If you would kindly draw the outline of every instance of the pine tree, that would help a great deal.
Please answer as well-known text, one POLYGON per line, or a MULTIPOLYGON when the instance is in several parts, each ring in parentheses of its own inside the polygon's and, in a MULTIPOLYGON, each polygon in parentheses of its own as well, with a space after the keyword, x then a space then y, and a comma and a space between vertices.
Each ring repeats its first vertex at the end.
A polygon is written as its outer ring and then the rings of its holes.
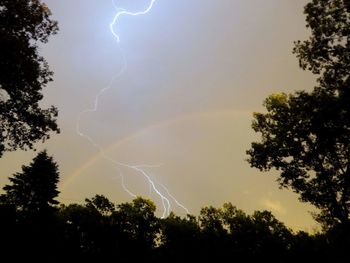
POLYGON ((7 185, 3 188, 6 192, 2 197, 6 202, 15 206, 17 211, 30 214, 44 213, 51 210, 53 206, 59 204, 55 199, 59 193, 57 189, 57 184, 59 181, 58 165, 54 162, 52 157, 48 156, 46 151, 42 151, 35 157, 30 165, 22 167, 22 172, 14 174, 13 177, 9 178, 11 184, 7 185))

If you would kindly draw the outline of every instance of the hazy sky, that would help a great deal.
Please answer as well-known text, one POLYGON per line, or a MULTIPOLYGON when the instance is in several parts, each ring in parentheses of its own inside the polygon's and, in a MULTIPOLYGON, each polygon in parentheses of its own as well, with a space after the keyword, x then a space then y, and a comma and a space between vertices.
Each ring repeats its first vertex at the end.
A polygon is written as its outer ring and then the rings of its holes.
MULTIPOLYGON (((253 111, 263 111, 262 102, 271 93, 280 91, 287 92, 313 88, 314 76, 299 69, 297 60, 292 53, 293 41, 307 38, 303 8, 306 0, 157 0, 149 15, 135 17, 122 17, 116 29, 122 41, 117 44, 109 29, 109 25, 117 10, 110 0, 45 0, 60 25, 59 35, 53 37, 41 50, 55 74, 54 80, 45 91, 44 106, 53 104, 59 108, 59 122, 62 132, 44 145, 38 144, 38 149, 47 148, 60 166, 61 178, 60 189, 62 202, 79 202, 98 193, 103 194, 115 202, 131 201, 132 197, 122 189, 118 168, 123 172, 126 186, 136 194, 152 198, 156 203, 161 214, 161 201, 140 174, 132 170, 117 166, 104 159, 90 142, 76 133, 77 115, 86 109, 93 107, 96 94, 110 83, 112 78, 122 69, 124 56, 127 62, 126 70, 100 98, 98 111, 84 115, 81 121, 81 131, 93 138, 110 158, 123 163, 161 165, 157 167, 145 168, 154 180, 168 187, 169 191, 194 214, 198 214, 200 208, 207 205, 221 206, 225 202, 230 202, 249 213, 255 210, 267 209, 272 211, 276 217, 295 229, 311 230, 316 225, 308 212, 313 208, 299 202, 296 195, 289 190, 280 190, 274 176, 249 167, 245 152, 258 137, 250 127, 253 111)), ((6 154, 0 159, 0 184, 4 185, 10 175, 20 170, 21 164, 28 164, 36 153, 19 151, 6 154)), ((116 5, 131 11, 143 10, 149 4, 149 0, 119 0, 116 5)), ((184 211, 173 202, 174 212, 183 215, 184 211)))

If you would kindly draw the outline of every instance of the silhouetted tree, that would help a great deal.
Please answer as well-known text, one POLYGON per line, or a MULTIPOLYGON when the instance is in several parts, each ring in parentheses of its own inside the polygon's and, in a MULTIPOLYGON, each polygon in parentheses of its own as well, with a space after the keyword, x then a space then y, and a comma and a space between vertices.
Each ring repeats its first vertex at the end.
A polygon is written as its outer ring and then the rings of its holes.
POLYGON ((160 255, 163 260, 167 259, 167 262, 188 262, 198 260, 198 255, 200 254, 201 248, 199 241, 200 241, 200 228, 198 222, 194 216, 188 215, 184 218, 176 216, 172 211, 168 217, 160 220, 161 228, 161 242, 159 250, 160 255))
POLYGON ((318 80, 321 87, 332 93, 336 92, 349 94, 349 78, 350 62, 349 49, 350 45, 349 41, 350 29, 350 2, 347 0, 311 0, 305 7, 307 27, 311 29, 311 35, 309 39, 305 41, 297 41, 293 52, 298 56, 301 68, 309 70, 320 77, 318 80))
POLYGON ((51 79, 52 73, 43 57, 38 54, 38 44, 47 42, 49 36, 54 34, 58 31, 57 23, 49 18, 51 14, 47 6, 39 0, 0 0, 0 95, 0 158, 4 151, 11 150, 32 148, 34 142, 41 140, 49 139, 49 131, 59 132, 56 122, 57 110, 53 105, 48 109, 41 109, 38 103, 43 97, 41 91, 51 79))
POLYGON ((241 258, 245 258, 249 257, 250 261, 255 254, 254 248, 257 241, 255 239, 255 231, 254 223, 251 216, 247 215, 243 210, 237 208, 230 203, 224 203, 222 210, 222 221, 224 225, 225 229, 227 229, 229 236, 228 236, 230 244, 230 250, 233 250, 235 254, 235 257, 241 258))
POLYGON ((118 205, 116 212, 113 213, 113 217, 123 230, 125 234, 127 234, 135 244, 135 245, 145 249, 152 249, 155 245, 155 241, 159 228, 159 223, 154 213, 155 213, 156 207, 152 201, 145 199, 141 197, 137 197, 130 203, 123 203, 118 205))
POLYGON ((239 235, 239 232, 243 232, 246 234, 251 224, 252 224, 251 219, 243 210, 239 209, 238 209, 230 203, 226 203, 223 205, 222 212, 222 221, 229 233, 234 236, 239 235))
POLYGON ((74 204, 60 207, 60 217, 63 221, 65 225, 65 231, 64 235, 65 245, 65 251, 77 259, 96 259, 100 257, 105 245, 104 240, 107 239, 105 228, 106 229, 108 225, 108 220, 101 215, 98 210, 93 207, 89 206, 74 204))
POLYGON ((225 203, 222 208, 207 207, 202 209, 199 217, 202 233, 202 245, 205 249, 205 256, 204 260, 209 258, 213 260, 218 259, 222 261, 232 259, 232 254, 236 260, 256 261, 257 260, 275 262, 286 262, 286 256, 291 243, 292 233, 268 211, 257 211, 251 216, 238 209, 230 203, 225 203))
POLYGON ((252 166, 264 171, 274 168, 280 171, 279 183, 283 187, 290 188, 299 194, 302 201, 309 202, 319 208, 321 212, 317 218, 329 227, 339 224, 344 226, 349 225, 350 217, 350 89, 349 85, 350 63, 350 18, 349 1, 341 0, 313 0, 304 8, 307 15, 307 25, 311 30, 311 36, 309 40, 303 42, 297 41, 294 51, 298 56, 301 67, 319 75, 317 87, 311 92, 300 91, 290 95, 282 93, 269 96, 264 104, 268 113, 255 113, 252 128, 261 135, 261 141, 252 143, 252 148, 246 152, 250 155, 249 161, 252 166))
POLYGON ((205 207, 200 210, 199 220, 202 231, 203 232, 208 235, 212 237, 223 237, 221 236, 227 233, 227 232, 223 225, 222 211, 220 208, 216 208, 211 206, 207 207, 205 207))
POLYGON ((85 199, 85 205, 80 205, 74 204, 66 206, 61 206, 60 211, 60 215, 64 222, 66 231, 65 235, 66 245, 66 251, 71 251, 67 254, 72 254, 76 256, 78 260, 84 259, 89 260, 102 260, 111 258, 115 255, 118 255, 121 251, 118 244, 127 241, 123 239, 122 232, 118 225, 113 225, 111 216, 115 209, 115 205, 102 195, 96 195, 90 199, 85 199))
POLYGON ((259 257, 263 256, 267 259, 270 258, 270 259, 274 258, 274 261, 282 261, 286 260, 281 258, 287 254, 286 252, 290 249, 292 237, 291 231, 281 222, 274 217, 271 212, 267 211, 255 211, 251 217, 252 221, 254 237, 254 246, 253 250, 255 255, 259 258, 259 257))
POLYGON ((312 235, 303 231, 301 231, 293 235, 291 245, 290 252, 288 255, 289 260, 286 262, 296 262, 302 258, 302 262, 343 262, 338 260, 331 255, 331 248, 325 234, 317 233, 312 235))
POLYGON ((22 172, 14 174, 14 176, 9 179, 11 183, 3 188, 5 190, 5 194, 1 197, 3 201, 15 207, 17 211, 23 214, 28 214, 32 215, 45 213, 51 211, 54 205, 59 204, 55 199, 59 193, 57 186, 59 179, 58 165, 54 161, 52 157, 48 156, 46 151, 42 151, 35 157, 29 166, 22 166, 22 172))
POLYGON ((151 201, 138 197, 130 203, 123 203, 118 205, 116 209, 114 205, 107 198, 102 195, 97 195, 90 199, 86 199, 85 205, 72 204, 67 206, 61 206, 59 211, 60 217, 64 224, 64 251, 69 255, 73 255, 76 260, 102 260, 113 259, 119 262, 128 262, 138 259, 149 259, 154 251, 156 237, 159 233, 159 228, 158 219, 154 214, 155 210, 155 206, 151 201))
POLYGON ((199 225, 201 230, 200 243, 202 251, 200 255, 200 261, 209 262, 207 261, 213 262, 217 261, 222 262, 226 260, 229 252, 228 245, 228 232, 223 223, 222 210, 221 208, 216 208, 212 206, 204 207, 200 210, 199 218, 198 216, 199 225))
POLYGON ((0 231, 3 233, 2 238, 6 238, 6 232, 9 237, 4 247, 6 253, 11 253, 11 258, 14 262, 25 260, 31 261, 36 260, 41 260, 55 262, 59 255, 55 255, 57 250, 61 248, 61 234, 62 230, 61 225, 56 215, 56 206, 59 202, 54 199, 58 196, 57 184, 59 180, 58 166, 54 161, 52 157, 48 156, 46 150, 38 153, 29 166, 22 166, 22 173, 17 173, 9 178, 10 183, 3 188, 5 192, 1 197, 0 207, 3 217, 10 219, 4 226, 7 231, 0 231), (55 258, 51 258, 54 254, 55 258))
POLYGON ((0 237, 1 257, 6 258, 12 257, 16 253, 16 249, 18 249, 18 241, 16 240, 18 236, 18 228, 16 222, 16 211, 15 207, 4 202, 4 200, 0 200, 0 233, 1 233, 0 237))
POLYGON ((101 195, 95 195, 93 198, 89 199, 85 199, 86 205, 86 207, 91 209, 95 209, 102 215, 109 215, 113 212, 115 211, 115 205, 106 198, 105 196, 101 195))

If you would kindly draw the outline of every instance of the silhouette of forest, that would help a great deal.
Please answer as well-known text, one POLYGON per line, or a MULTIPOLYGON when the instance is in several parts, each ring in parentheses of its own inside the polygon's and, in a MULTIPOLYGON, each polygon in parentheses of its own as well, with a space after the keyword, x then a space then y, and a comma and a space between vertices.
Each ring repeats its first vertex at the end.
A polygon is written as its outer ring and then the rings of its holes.
MULTIPOLYGON (((157 217, 155 203, 140 196, 127 203, 114 203, 101 194, 87 198, 83 204, 62 204, 58 202, 59 166, 46 150, 39 152, 29 165, 22 165, 22 171, 11 175, 0 196, 0 238, 1 258, 3 262, 43 262, 84 261, 103 262, 107 260, 118 262, 210 262, 348 262, 350 243, 350 31, 350 0, 310 0, 304 9, 307 27, 311 29, 311 37, 304 41, 296 41, 293 52, 299 61, 300 68, 313 72, 318 83, 310 92, 298 91, 291 94, 279 93, 270 95, 264 102, 265 112, 253 114, 252 129, 260 135, 260 141, 253 142, 247 152, 249 165, 262 171, 277 170, 279 174, 278 183, 280 187, 289 189, 298 194, 301 202, 308 202, 317 208, 319 213, 314 215, 315 220, 321 224, 322 229, 319 233, 295 232, 288 228, 269 211, 258 211, 248 214, 230 203, 226 203, 221 207, 203 207, 198 216, 191 215, 179 216, 173 213, 164 218, 157 217)), ((39 55, 38 45, 47 42, 49 37, 58 32, 58 23, 52 20, 49 8, 41 0, 0 0, 0 157, 8 151, 33 149, 35 143, 49 139, 50 135, 60 131, 56 123, 58 110, 53 106, 45 110, 38 105, 43 97, 42 90, 52 79, 52 73, 44 58, 39 55)))
POLYGON ((156 207, 152 201, 139 197, 130 202, 115 204, 101 194, 85 200, 85 204, 60 204, 54 199, 58 197, 57 185, 59 177, 58 167, 54 160, 44 151, 38 154, 30 165, 22 167, 22 172, 10 177, 10 183, 4 187, 5 193, 0 198, 0 220, 2 257, 16 261, 25 260, 42 260, 46 262, 61 262, 67 259, 72 260, 102 262, 106 260, 114 260, 118 262, 135 262, 139 260, 150 262, 219 262, 232 261, 293 262, 297 261, 324 262, 345 262, 349 240, 348 232, 341 228, 333 228, 323 233, 311 234, 304 232, 294 232, 277 219, 268 211, 256 211, 250 216, 230 203, 225 203, 221 208, 205 207, 201 209, 199 216, 188 215, 180 217, 172 213, 167 218, 159 218, 155 215, 156 207))

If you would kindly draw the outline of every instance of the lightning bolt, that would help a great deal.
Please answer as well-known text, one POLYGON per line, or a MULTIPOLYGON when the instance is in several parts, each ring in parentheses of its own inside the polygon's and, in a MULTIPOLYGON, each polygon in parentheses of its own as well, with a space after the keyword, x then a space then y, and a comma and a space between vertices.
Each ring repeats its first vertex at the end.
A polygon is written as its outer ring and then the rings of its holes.
MULTIPOLYGON (((117 24, 120 17, 125 15, 128 16, 137 16, 144 15, 150 12, 156 0, 151 0, 149 5, 144 11, 134 12, 130 12, 125 10, 121 10, 117 12, 112 21, 110 24, 110 30, 113 35, 119 44, 120 41, 120 38, 118 34, 116 33, 114 29, 117 24)), ((116 2, 112 1, 114 5, 116 4, 114 3, 116 2)))
MULTIPOLYGON (((163 184, 154 181, 151 176, 146 170, 148 168, 153 168, 160 167, 160 165, 132 165, 123 163, 113 159, 105 153, 100 145, 90 136, 82 131, 80 125, 83 116, 97 111, 99 107, 99 99, 107 90, 111 89, 114 82, 125 73, 127 66, 127 61, 121 49, 120 50, 121 54, 123 54, 122 58, 123 62, 121 69, 111 79, 108 85, 100 90, 95 97, 93 107, 84 110, 78 114, 76 125, 76 133, 90 142, 99 152, 102 158, 117 166, 121 180, 122 188, 131 196, 135 198, 135 194, 129 190, 125 184, 125 179, 121 169, 123 167, 135 172, 144 178, 150 187, 150 192, 154 192, 159 197, 163 207, 162 219, 163 218, 169 215, 171 210, 171 203, 169 199, 170 197, 175 203, 175 204, 185 210, 188 215, 190 211, 176 199, 163 184), (165 195, 157 186, 157 185, 161 186, 166 193, 165 195)), ((119 9, 113 0, 112 1, 113 4, 118 11, 109 26, 112 34, 118 43, 120 43, 120 36, 116 33, 115 28, 118 23, 120 17, 124 15, 131 16, 137 16, 144 15, 150 12, 156 0, 151 0, 148 6, 145 10, 137 12, 131 12, 119 9)))

